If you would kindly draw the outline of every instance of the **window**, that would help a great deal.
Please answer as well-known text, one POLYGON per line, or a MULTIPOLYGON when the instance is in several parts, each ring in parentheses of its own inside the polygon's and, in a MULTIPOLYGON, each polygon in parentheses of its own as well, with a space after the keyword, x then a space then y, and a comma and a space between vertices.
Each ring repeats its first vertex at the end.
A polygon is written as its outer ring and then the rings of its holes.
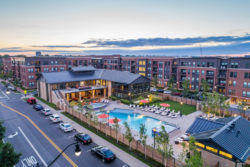
POLYGON ((233 81, 233 85, 235 88, 236 84, 236 81, 233 81))
POLYGON ((248 72, 245 72, 244 74, 244 78, 248 78, 248 72))
POLYGON ((193 66, 195 66, 195 62, 193 62, 193 66))
POLYGON ((205 73, 204 69, 203 71, 202 69, 202 75, 206 74, 205 73))
POLYGON ((232 90, 230 88, 228 91, 229 96, 230 95, 232 94, 232 90))
POLYGON ((30 80, 34 78, 34 76, 33 75, 29 75, 28 77, 30 80))
POLYGON ((243 88, 246 88, 247 86, 247 82, 244 82, 243 84, 243 88))
POLYGON ((51 60, 51 64, 54 64, 53 60, 52 62, 51 60))
POLYGON ((243 97, 246 97, 246 91, 243 91, 242 94, 243 97))
POLYGON ((33 72, 33 68, 29 68, 28 71, 29 72, 33 72))
POLYGON ((60 67, 60 71, 64 71, 64 67, 60 67))
POLYGON ((56 62, 55 60, 55 64, 58 64, 57 60, 56 62))
POLYGON ((34 82, 29 82, 29 86, 32 87, 30 86, 34 86, 34 82))
POLYGON ((51 69, 51 72, 55 71, 54 70, 53 66, 51 69))
POLYGON ((248 83, 248 88, 250 88, 250 83, 248 83))
POLYGON ((234 72, 234 78, 237 78, 237 72, 234 72))
POLYGON ((247 92, 247 97, 250 97, 250 92, 247 92))

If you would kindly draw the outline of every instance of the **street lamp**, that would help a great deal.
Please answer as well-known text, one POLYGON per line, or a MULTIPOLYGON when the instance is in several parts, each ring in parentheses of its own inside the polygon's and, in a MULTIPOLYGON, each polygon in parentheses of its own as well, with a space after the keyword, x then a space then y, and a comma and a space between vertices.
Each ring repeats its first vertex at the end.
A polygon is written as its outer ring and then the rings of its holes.
POLYGON ((155 148, 155 137, 156 129, 154 127, 153 131, 154 141, 154 150, 155 148))
POLYGON ((109 125, 109 115, 110 111, 109 110, 107 111, 108 115, 108 127, 109 125))
POLYGON ((62 152, 47 166, 48 167, 52 166, 55 161, 64 153, 66 149, 73 145, 75 145, 75 154, 76 156, 80 156, 81 152, 80 145, 79 147, 78 140, 77 142, 70 144, 62 150, 62 152))
POLYGON ((183 102, 180 102, 181 106, 180 116, 182 117, 182 108, 183 102))

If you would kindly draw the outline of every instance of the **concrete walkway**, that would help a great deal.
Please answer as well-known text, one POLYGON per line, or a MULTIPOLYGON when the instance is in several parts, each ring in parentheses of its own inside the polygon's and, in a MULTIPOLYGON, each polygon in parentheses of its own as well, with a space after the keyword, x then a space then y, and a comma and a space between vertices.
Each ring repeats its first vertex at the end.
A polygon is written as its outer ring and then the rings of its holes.
POLYGON ((63 112, 61 110, 57 111, 50 107, 44 103, 37 99, 38 103, 42 104, 45 108, 47 108, 51 109, 52 112, 57 114, 60 116, 62 120, 66 122, 70 122, 73 127, 79 132, 83 132, 89 134, 92 138, 93 140, 96 144, 106 146, 112 150, 117 156, 120 159, 127 164, 132 167, 150 167, 141 161, 135 158, 129 154, 125 152, 119 148, 110 143, 102 138, 98 136, 94 133, 83 127, 62 114, 59 112, 63 112))

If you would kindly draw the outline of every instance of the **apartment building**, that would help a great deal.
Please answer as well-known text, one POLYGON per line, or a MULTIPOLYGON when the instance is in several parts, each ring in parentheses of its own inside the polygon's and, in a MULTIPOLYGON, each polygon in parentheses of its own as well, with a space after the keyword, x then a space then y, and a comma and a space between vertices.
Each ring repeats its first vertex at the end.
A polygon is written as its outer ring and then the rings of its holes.
POLYGON ((35 83, 41 72, 51 72, 68 70, 71 67, 92 65, 94 67, 98 69, 105 69, 125 71, 142 75, 150 79, 157 78, 159 86, 167 86, 169 80, 171 77, 177 88, 181 89, 184 80, 189 80, 189 84, 190 90, 200 90, 202 89, 201 85, 202 79, 206 80, 210 86, 210 91, 216 91, 230 97, 232 102, 236 103, 240 100, 247 100, 250 104, 250 58, 248 57, 229 58, 215 57, 187 57, 183 58, 167 57, 142 57, 114 55, 92 55, 88 56, 80 56, 58 57, 48 57, 44 56, 38 57, 14 57, 3 59, 4 66, 8 69, 11 67, 15 78, 19 78, 22 82, 25 88, 35 88, 36 84, 35 83))

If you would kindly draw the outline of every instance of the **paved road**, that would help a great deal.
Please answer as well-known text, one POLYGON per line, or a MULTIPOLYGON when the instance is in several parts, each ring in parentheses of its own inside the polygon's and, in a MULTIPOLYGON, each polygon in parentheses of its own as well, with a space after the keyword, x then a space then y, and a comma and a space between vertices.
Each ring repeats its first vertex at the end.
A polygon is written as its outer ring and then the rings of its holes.
MULTIPOLYGON (((78 132, 63 133, 59 128, 59 124, 53 124, 47 117, 43 116, 40 112, 33 110, 32 106, 26 103, 20 99, 22 95, 13 93, 7 94, 5 88, 1 83, 0 88, 0 120, 4 120, 4 125, 6 128, 6 136, 4 140, 10 142, 14 147, 17 152, 21 152, 22 154, 20 161, 15 167, 31 167, 36 166, 37 161, 41 166, 46 166, 50 162, 57 156, 59 152, 55 147, 57 146, 62 149, 69 144, 74 143, 73 136, 78 132), (29 117, 30 120, 21 115, 14 112, 13 109, 29 117), (12 107, 7 109, 6 106, 12 107), (37 128, 33 125, 37 125, 37 128), (38 128, 41 130, 40 132, 38 128)), ((122 167, 125 163, 118 158, 113 162, 109 163, 102 163, 100 159, 90 153, 92 152, 88 151, 97 144, 93 143, 87 146, 81 145, 82 154, 78 158, 74 154, 74 146, 71 147, 65 152, 68 157, 68 161, 65 157, 61 156, 56 162, 53 166, 56 167, 69 167, 75 164, 80 167, 100 167, 105 166, 118 167, 122 167), (68 162, 72 160, 72 163, 68 162)))

